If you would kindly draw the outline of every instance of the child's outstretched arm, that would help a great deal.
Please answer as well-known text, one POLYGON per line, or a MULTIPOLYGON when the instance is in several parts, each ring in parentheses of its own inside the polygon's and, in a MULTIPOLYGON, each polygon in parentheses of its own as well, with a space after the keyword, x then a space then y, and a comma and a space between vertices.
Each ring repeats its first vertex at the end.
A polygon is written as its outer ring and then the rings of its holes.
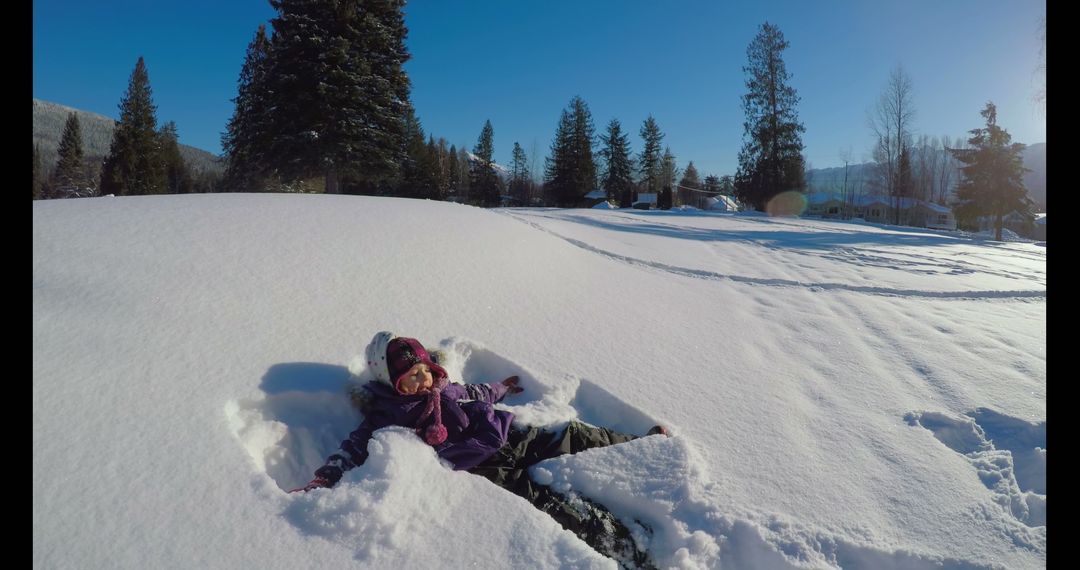
POLYGON ((338 450, 329 456, 326 463, 315 471, 315 478, 304 487, 296 489, 289 492, 307 491, 317 488, 331 488, 340 480, 344 472, 364 463, 368 456, 367 446, 376 427, 366 417, 358 428, 349 434, 348 438, 342 442, 338 450))
POLYGON ((524 390, 518 386, 519 378, 514 375, 502 381, 495 383, 473 384, 450 384, 443 392, 453 399, 466 399, 486 402, 493 404, 503 399, 506 395, 520 393, 524 390))

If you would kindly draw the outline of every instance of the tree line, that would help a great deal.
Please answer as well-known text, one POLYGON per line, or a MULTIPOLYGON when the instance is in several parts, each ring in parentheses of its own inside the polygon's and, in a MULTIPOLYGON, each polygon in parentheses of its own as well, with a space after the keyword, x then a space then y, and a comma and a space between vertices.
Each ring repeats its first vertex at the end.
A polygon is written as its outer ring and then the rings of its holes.
MULTIPOLYGON (((271 22, 273 34, 260 24, 247 50, 238 81, 234 111, 221 138, 227 167, 222 179, 198 184, 179 153, 175 123, 157 124, 145 62, 140 56, 120 106, 121 114, 95 190, 83 166, 77 116, 68 117, 53 174, 44 177, 38 146, 34 148, 34 198, 173 193, 200 191, 349 193, 449 200, 489 207, 503 205, 582 206, 588 193, 602 189, 605 199, 628 208, 644 193, 655 194, 661 207, 683 204, 702 206, 704 196, 727 193, 757 210, 766 210, 777 195, 808 189, 797 92, 790 84, 782 53, 790 46, 777 26, 764 22, 746 50, 743 142, 734 176, 700 176, 692 161, 681 171, 654 116, 649 115, 638 129, 643 149, 635 154, 620 121, 614 118, 598 136, 587 103, 576 95, 561 112, 539 184, 520 144, 515 141, 511 166, 500 175, 494 162, 494 127, 486 120, 471 153, 425 131, 410 100, 410 81, 402 65, 411 58, 405 45, 404 0, 356 0, 348 2, 269 0, 277 15, 271 22)), ((938 165, 937 141, 925 137, 913 145, 911 127, 914 115, 910 80, 898 67, 869 122, 876 136, 874 191, 894 197, 897 217, 905 197, 945 203, 951 183, 948 167, 938 165)), ((990 168, 988 144, 1003 152, 1002 135, 973 134, 969 146, 941 144, 956 164, 965 163, 955 204, 967 215, 1024 207, 1022 200, 1001 204, 1006 191, 989 189, 985 173, 990 168)), ((998 172, 1012 180, 1024 171, 1020 171, 998 172)))

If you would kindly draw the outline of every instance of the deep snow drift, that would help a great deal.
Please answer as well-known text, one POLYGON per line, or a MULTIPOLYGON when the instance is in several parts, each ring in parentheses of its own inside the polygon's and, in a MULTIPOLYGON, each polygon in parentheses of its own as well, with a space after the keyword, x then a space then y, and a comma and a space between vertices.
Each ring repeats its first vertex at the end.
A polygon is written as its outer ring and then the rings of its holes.
POLYGON ((657 564, 683 568, 1037 568, 1045 565, 1046 248, 1034 244, 979 241, 940 233, 811 220, 697 212, 525 209, 486 210, 446 203, 373 197, 270 195, 192 195, 46 201, 33 203, 33 489, 34 567, 297 568, 341 564, 366 567, 610 568, 614 565, 520 498, 468 473, 450 471, 408 429, 382 429, 370 444, 371 458, 333 489, 289 496, 360 421, 343 394, 365 372, 358 357, 374 332, 387 328, 444 350, 452 376, 474 383, 520 374, 525 392, 504 401, 522 423, 557 426, 574 418, 640 435, 657 422, 674 433, 544 462, 531 476, 562 491, 593 497, 622 518, 652 527, 649 550, 657 564))

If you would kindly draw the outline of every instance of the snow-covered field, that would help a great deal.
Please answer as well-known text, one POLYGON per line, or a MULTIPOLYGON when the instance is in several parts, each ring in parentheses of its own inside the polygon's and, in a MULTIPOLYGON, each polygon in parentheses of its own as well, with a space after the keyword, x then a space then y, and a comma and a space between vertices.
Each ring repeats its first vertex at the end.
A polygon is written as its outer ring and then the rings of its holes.
POLYGON ((626 521, 639 521, 655 529, 648 548, 662 568, 1040 568, 1045 566, 1046 248, 1036 244, 977 241, 948 234, 812 220, 694 212, 527 209, 485 210, 447 203, 386 198, 312 195, 188 195, 41 201, 33 203, 33 559, 35 568, 419 568, 609 568, 615 566, 523 500, 479 477, 448 470, 410 430, 391 428, 376 433, 369 460, 332 489, 291 496, 282 491, 303 484, 359 420, 343 396, 367 341, 379 329, 416 337, 447 352, 451 374, 472 383, 520 374, 525 392, 504 401, 522 423, 557 425, 574 417, 639 435, 658 422, 671 427, 673 438, 653 437, 548 461, 533 470, 535 480, 597 499, 626 521))

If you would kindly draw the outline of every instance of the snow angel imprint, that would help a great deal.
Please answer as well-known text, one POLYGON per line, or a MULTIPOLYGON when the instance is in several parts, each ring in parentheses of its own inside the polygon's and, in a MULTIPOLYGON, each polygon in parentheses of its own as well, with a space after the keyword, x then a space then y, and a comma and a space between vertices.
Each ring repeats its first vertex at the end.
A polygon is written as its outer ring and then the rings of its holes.
MULTIPOLYGON (((627 442, 638 437, 572 420, 564 429, 554 431, 531 427, 523 429, 512 425, 513 413, 493 407, 505 397, 522 392, 517 375, 496 383, 480 384, 451 383, 446 372, 417 340, 384 331, 376 334, 366 349, 367 364, 376 377, 357 391, 353 398, 364 414, 363 421, 315 473, 315 478, 305 486, 289 492, 300 492, 333 487, 346 471, 364 463, 368 456, 367 445, 374 431, 391 425, 411 428, 456 470, 465 470, 483 477, 529 501, 598 551, 628 568, 652 567, 644 548, 637 546, 629 529, 601 505, 580 497, 567 497, 533 481, 528 474, 529 468, 540 461, 593 448, 627 442)), ((667 434, 663 426, 655 426, 648 435, 667 434)))

